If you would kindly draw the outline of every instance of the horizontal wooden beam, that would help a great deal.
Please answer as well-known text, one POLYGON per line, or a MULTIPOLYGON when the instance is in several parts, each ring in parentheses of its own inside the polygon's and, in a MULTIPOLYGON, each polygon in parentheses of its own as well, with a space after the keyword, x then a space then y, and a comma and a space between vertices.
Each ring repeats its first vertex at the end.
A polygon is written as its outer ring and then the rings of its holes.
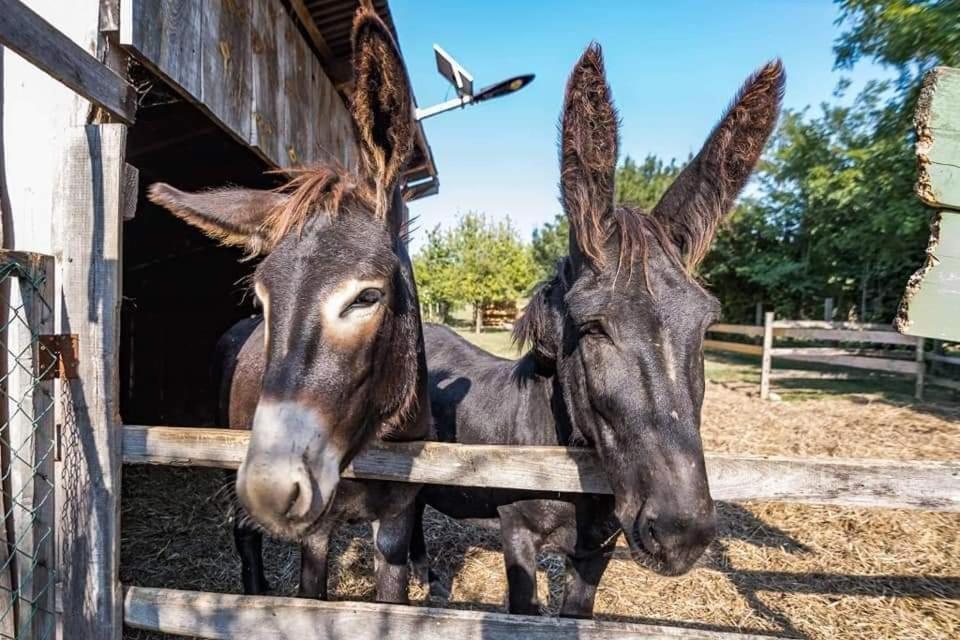
POLYGON ((758 337, 762 337, 764 331, 763 326, 749 325, 743 325, 718 323, 710 326, 708 330, 710 332, 735 334, 758 337))
POLYGON ((864 342, 899 345, 916 346, 917 341, 915 337, 903 335, 889 328, 885 331, 871 330, 853 330, 809 328, 778 328, 775 324, 774 335, 779 338, 792 338, 814 340, 844 342, 864 342))
POLYGON ((7 47, 76 93, 104 109, 124 124, 133 124, 137 105, 135 90, 126 81, 108 68, 97 59, 18 0, 0 0, 0 45, 7 47))
POLYGON ((925 355, 925 359, 932 362, 939 362, 952 365, 960 365, 960 357, 954 356, 947 356, 934 353, 929 353, 925 355))
POLYGON ((773 327, 777 329, 788 328, 821 329, 847 330, 850 331, 892 331, 891 324, 873 323, 864 323, 848 321, 823 321, 801 320, 774 320, 773 327))
POLYGON ((873 356, 880 357, 891 354, 883 350, 873 349, 864 349, 833 347, 778 347, 771 349, 772 356, 793 356, 793 355, 826 357, 837 356, 873 356))
POLYGON ((778 349, 772 349, 772 355, 788 360, 819 363, 835 366, 841 366, 853 368, 909 375, 916 375, 923 363, 912 361, 850 355, 822 354, 808 354, 812 349, 778 349))
POLYGON ((734 352, 752 355, 762 355, 763 351, 762 346, 742 343, 711 340, 704 340, 704 348, 713 350, 734 352))
MULTIPOLYGON (((954 511, 960 510, 960 463, 829 459, 795 459, 775 457, 707 454, 707 466, 713 498, 728 501, 765 500, 872 507, 954 511)), ((606 476, 592 449, 577 448, 480 445, 416 442, 384 444, 369 447, 356 458, 343 476, 353 478, 465 486, 481 486, 572 493, 611 493, 606 476)), ((126 425, 123 432, 123 457, 126 464, 157 464, 206 467, 236 468, 243 458, 249 437, 248 432, 230 429, 126 425)))
POLYGON ((338 602, 265 596, 246 596, 130 586, 125 589, 125 624, 134 628, 218 640, 249 638, 276 640, 309 638, 313 640, 380 640, 386 638, 415 638, 419 640, 515 640, 641 640, 664 639, 701 640, 770 640, 770 635, 760 636, 709 630, 616 622, 566 619, 360 602, 338 602))
POLYGON ((960 380, 933 376, 927 376, 926 379, 927 384, 948 388, 956 391, 960 391, 960 380))

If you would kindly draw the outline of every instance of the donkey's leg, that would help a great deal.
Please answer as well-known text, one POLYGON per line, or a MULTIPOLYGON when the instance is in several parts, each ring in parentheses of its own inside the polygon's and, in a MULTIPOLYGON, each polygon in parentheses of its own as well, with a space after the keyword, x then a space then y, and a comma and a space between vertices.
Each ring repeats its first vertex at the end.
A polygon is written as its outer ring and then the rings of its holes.
POLYGON ((377 600, 381 602, 403 604, 408 603, 410 543, 416 516, 415 502, 411 501, 410 505, 397 515, 382 518, 373 522, 375 571, 377 588, 377 600))
POLYGON ((450 598, 450 592, 441 582, 438 575, 434 572, 431 566, 425 540, 423 526, 423 513, 426 505, 418 498, 415 508, 414 521, 410 545, 410 560, 414 574, 420 582, 428 588, 429 596, 445 599, 450 598))
POLYGON ((248 595, 258 595, 265 594, 270 590, 270 586, 265 577, 262 555, 262 533, 258 530, 242 523, 240 518, 235 513, 234 524, 234 537, 236 548, 241 560, 241 575, 244 593, 248 595))
POLYGON ((539 607, 536 590, 536 557, 539 546, 539 538, 526 524, 518 508, 513 505, 499 507, 501 531, 507 577, 510 613, 516 614, 539 615, 539 607))
POLYGON ((592 617, 594 604, 598 585, 605 570, 608 565, 612 554, 608 553, 598 553, 597 555, 583 558, 568 555, 569 565, 567 582, 560 613, 561 617, 588 618, 592 617))
POLYGON ((329 542, 332 531, 322 530, 302 540, 301 545, 301 558, 300 581, 298 595, 305 598, 317 598, 323 600, 328 600, 327 579, 327 569, 329 542))
POLYGON ((560 613, 562 617, 592 618, 597 589, 601 578, 608 565, 613 553, 612 542, 615 538, 619 527, 608 519, 611 506, 604 500, 585 498, 577 501, 575 515, 572 522, 567 522, 563 528, 565 543, 564 551, 568 559, 567 570, 567 579, 560 613))

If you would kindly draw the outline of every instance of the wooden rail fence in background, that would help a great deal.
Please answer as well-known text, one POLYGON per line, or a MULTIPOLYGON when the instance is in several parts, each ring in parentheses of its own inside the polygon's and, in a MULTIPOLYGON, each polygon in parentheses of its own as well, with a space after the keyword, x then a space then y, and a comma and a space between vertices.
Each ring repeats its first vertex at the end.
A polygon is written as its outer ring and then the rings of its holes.
POLYGON ((703 343, 707 349, 759 356, 762 358, 760 396, 768 400, 774 373, 774 358, 802 362, 807 362, 911 376, 915 378, 915 398, 922 399, 925 385, 931 384, 960 390, 960 380, 926 374, 926 362, 935 362, 951 365, 960 365, 960 358, 925 352, 925 338, 899 334, 890 325, 848 322, 776 320, 772 312, 766 312, 763 326, 728 324, 713 324, 708 333, 736 335, 762 339, 762 344, 756 344, 709 339, 703 343), (777 339, 814 342, 833 342, 838 346, 807 346, 793 342, 786 346, 775 346, 777 339))

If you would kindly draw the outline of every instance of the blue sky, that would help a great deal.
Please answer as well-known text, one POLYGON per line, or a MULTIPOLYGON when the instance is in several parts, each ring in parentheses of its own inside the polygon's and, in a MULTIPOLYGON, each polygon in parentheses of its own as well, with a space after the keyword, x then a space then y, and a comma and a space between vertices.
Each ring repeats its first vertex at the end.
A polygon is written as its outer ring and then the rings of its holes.
MULTIPOLYGON (((841 73, 833 71, 832 43, 840 31, 834 24, 838 12, 830 0, 691 0, 611 2, 471 1, 392 0, 391 9, 419 104, 424 107, 454 96, 451 87, 436 71, 432 47, 437 42, 470 71, 478 88, 512 75, 535 72, 537 79, 520 93, 425 120, 426 132, 439 170, 440 194, 411 203, 411 214, 421 216, 411 245, 416 252, 430 227, 454 222, 458 214, 474 209, 495 217, 509 215, 523 236, 528 239, 533 229, 558 213, 556 130, 567 74, 587 44, 594 39, 603 46, 608 75, 622 121, 620 155, 641 158, 649 153, 679 160, 696 151, 744 79, 769 58, 782 57, 788 74, 785 106, 796 109, 830 100, 841 73)), ((863 62, 850 74, 856 88, 868 79, 884 75, 880 68, 863 62)))

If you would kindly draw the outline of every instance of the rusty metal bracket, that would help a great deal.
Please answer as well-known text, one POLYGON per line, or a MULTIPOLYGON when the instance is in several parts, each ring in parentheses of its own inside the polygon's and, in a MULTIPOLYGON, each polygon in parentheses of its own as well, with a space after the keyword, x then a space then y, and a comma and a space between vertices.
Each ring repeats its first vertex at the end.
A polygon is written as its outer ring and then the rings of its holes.
POLYGON ((39 370, 43 372, 41 380, 49 380, 54 378, 67 379, 74 379, 78 377, 79 360, 78 355, 78 336, 74 334, 43 334, 38 336, 38 358, 39 370))

